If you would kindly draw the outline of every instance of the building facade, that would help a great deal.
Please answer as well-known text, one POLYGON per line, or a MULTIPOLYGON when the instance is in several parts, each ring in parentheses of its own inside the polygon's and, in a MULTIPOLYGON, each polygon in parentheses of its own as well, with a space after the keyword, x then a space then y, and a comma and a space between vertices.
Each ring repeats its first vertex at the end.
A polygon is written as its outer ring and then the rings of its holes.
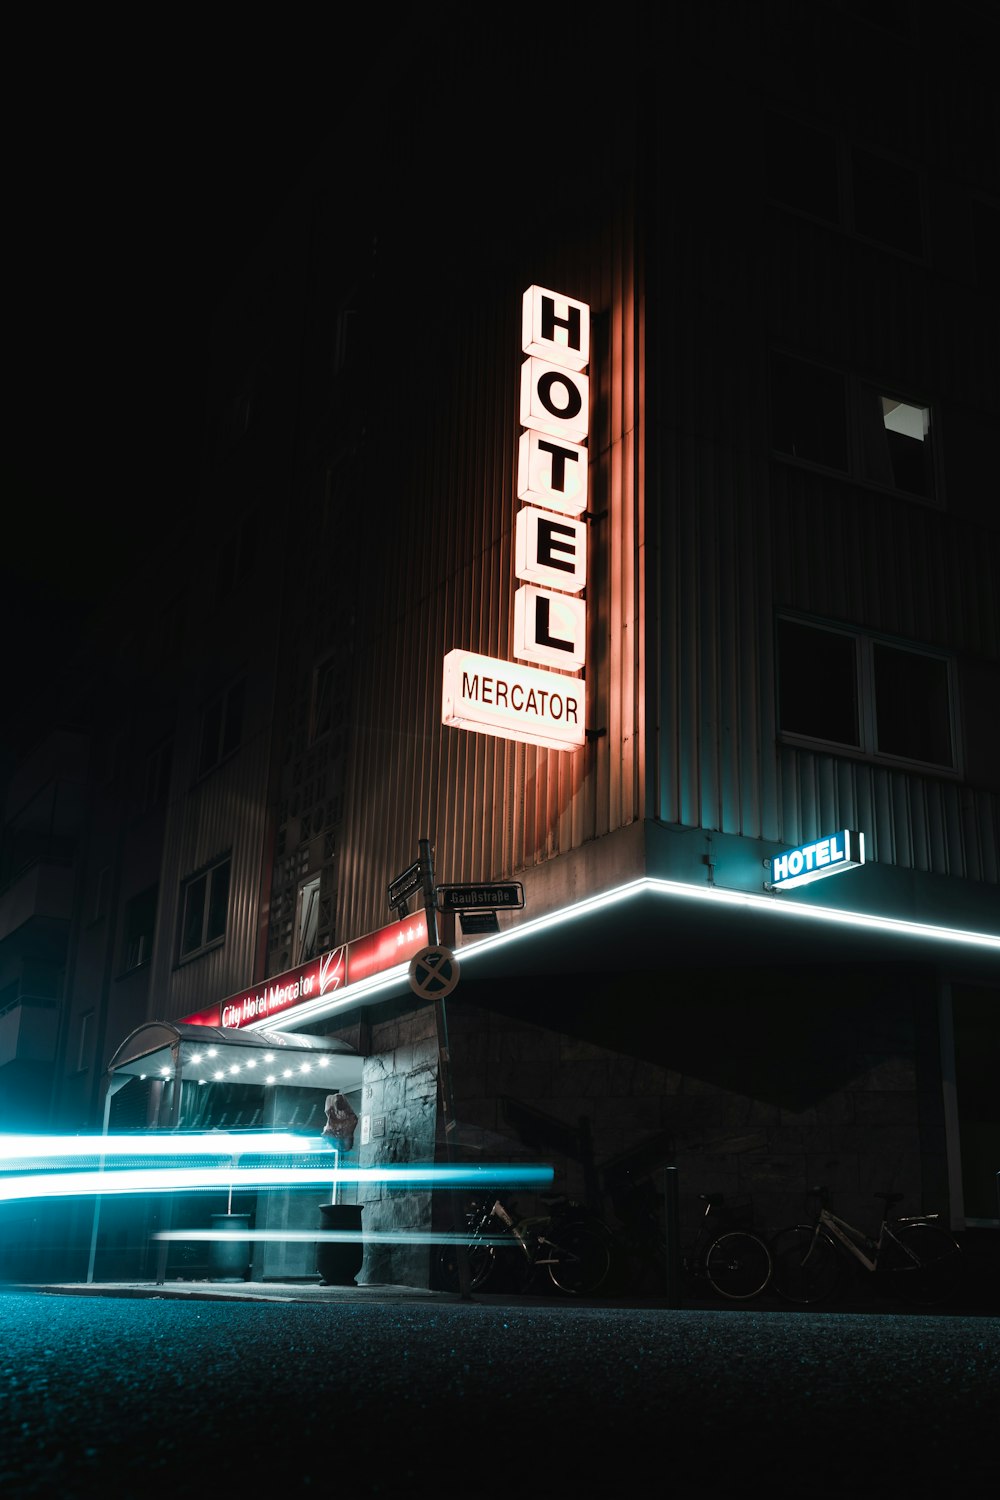
MULTIPOLYGON (((999 1225, 1000 763, 993 740, 1000 685, 1000 538, 991 457, 1000 425, 997 103, 984 60, 997 31, 988 9, 965 4, 942 37, 939 8, 761 4, 712 6, 666 24, 636 6, 613 45, 546 20, 525 38, 497 38, 487 79, 478 42, 452 29, 388 59, 361 150, 321 149, 217 321, 209 455, 189 524, 114 606, 64 719, 21 768, 7 795, 3 931, 6 1107, 69 1130, 142 1124, 323 1127, 323 1085, 205 1078, 176 1051, 164 1076, 140 1078, 147 1026, 217 1025, 237 1033, 330 1038, 334 1067, 361 1120, 356 1156, 364 1166, 462 1157, 551 1163, 557 1187, 617 1218, 630 1191, 676 1165, 688 1223, 709 1190, 748 1202, 764 1228, 798 1219, 817 1181, 860 1223, 883 1190, 965 1225, 999 1225), (519 882, 525 901, 478 936, 451 912, 431 914, 462 970, 447 1006, 451 1079, 441 1078, 442 1007, 410 989, 406 960, 432 939, 420 889, 390 906, 389 885, 416 862, 422 839, 433 848, 433 884, 519 882), (455 1140, 442 1132, 443 1085, 454 1089, 455 1140)), ((100 1277, 148 1263, 153 1206, 76 1226, 100 1277)), ((359 1190, 370 1230, 443 1224, 432 1194, 359 1190)), ((370 1244, 363 1279, 428 1283, 431 1247, 370 1244)), ((261 1226, 311 1223, 316 1194, 248 1203, 261 1226)), ((309 1275, 308 1253, 269 1245, 254 1275, 309 1275)), ((177 1249, 172 1274, 199 1269, 177 1249)))

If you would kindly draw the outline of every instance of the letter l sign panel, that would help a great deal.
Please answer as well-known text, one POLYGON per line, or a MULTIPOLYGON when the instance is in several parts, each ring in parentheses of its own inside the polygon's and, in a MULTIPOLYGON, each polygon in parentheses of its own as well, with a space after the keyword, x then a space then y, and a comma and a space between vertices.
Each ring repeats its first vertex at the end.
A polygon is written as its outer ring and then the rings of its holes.
POLYGON ((515 593, 514 628, 514 654, 519 659, 575 670, 584 667, 586 648, 586 609, 582 600, 525 585, 515 593))

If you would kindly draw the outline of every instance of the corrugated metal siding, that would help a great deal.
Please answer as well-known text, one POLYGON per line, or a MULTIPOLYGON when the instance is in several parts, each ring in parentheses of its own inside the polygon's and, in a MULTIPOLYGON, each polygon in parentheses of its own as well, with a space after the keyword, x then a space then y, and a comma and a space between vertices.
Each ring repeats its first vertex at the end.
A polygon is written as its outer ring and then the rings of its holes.
POLYGON ((775 597, 781 604, 919 642, 992 656, 1000 655, 1000 535, 933 508, 859 490, 846 482, 775 461, 770 470, 775 597))
POLYGON ((416 400, 400 450, 409 455, 401 482, 407 496, 390 540, 385 589, 362 598, 361 650, 352 715, 354 741, 349 775, 338 931, 348 936, 388 921, 385 884, 416 858, 418 838, 431 837, 440 879, 507 878, 633 820, 641 813, 642 759, 640 671, 638 432, 638 298, 632 213, 628 201, 613 201, 593 237, 558 254, 523 258, 492 293, 465 302, 432 366, 433 401, 416 400), (513 534, 516 500, 521 294, 533 281, 590 301, 592 312, 591 510, 598 515, 589 530, 587 725, 606 732, 575 753, 555 752, 441 726, 440 707, 443 657, 456 646, 513 661, 513 534))
POLYGON ((253 679, 257 703, 247 702, 256 725, 234 756, 193 786, 191 775, 197 750, 198 716, 189 719, 188 756, 180 755, 173 782, 178 792, 169 805, 162 867, 168 874, 161 887, 150 989, 150 1019, 170 1020, 194 1013, 241 989, 253 976, 267 819, 266 793, 270 739, 268 717, 271 680, 268 658, 263 659, 259 676, 253 679), (176 963, 181 884, 187 877, 229 850, 232 858, 226 943, 180 965, 176 963))
POLYGON ((651 481, 646 510, 656 550, 649 574, 658 599, 657 736, 653 806, 662 821, 793 844, 846 824, 872 829, 875 859, 905 867, 985 881, 997 881, 1000 797, 953 781, 777 745, 773 618, 782 607, 976 658, 1000 655, 1000 535, 956 513, 896 497, 843 478, 772 459, 769 451, 768 354, 775 347, 828 363, 855 379, 884 380, 933 403, 947 479, 947 401, 969 401, 983 411, 995 402, 996 348, 986 348, 974 293, 961 294, 925 267, 853 239, 845 232, 764 205, 750 109, 745 140, 734 142, 729 172, 711 191, 678 164, 669 139, 662 145, 673 191, 661 194, 650 295, 651 481), (972 333, 950 322, 957 302, 972 333))

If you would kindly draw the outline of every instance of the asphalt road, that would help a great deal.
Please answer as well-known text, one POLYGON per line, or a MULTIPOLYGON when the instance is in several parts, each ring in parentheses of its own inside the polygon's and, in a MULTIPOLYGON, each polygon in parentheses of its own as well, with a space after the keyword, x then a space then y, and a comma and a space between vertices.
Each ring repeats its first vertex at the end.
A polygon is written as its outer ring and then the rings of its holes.
POLYGON ((788 1485, 822 1496, 848 1486, 949 1484, 947 1494, 1000 1479, 1000 1319, 981 1317, 472 1303, 367 1301, 323 1304, 75 1296, 0 1288, 0 1491, 4 1496, 139 1497, 173 1494, 381 1496, 565 1494, 567 1484, 633 1492, 678 1484, 707 1495, 788 1485))

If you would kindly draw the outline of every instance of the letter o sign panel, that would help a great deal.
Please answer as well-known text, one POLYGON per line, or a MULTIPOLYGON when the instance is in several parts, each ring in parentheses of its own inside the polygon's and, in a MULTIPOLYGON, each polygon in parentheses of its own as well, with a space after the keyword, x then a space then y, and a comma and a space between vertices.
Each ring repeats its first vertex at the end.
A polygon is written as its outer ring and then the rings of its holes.
POLYGON ((408 980, 411 990, 421 998, 431 1000, 443 999, 455 989, 460 977, 460 965, 453 951, 449 948, 433 945, 422 948, 412 959, 409 966, 408 980))

